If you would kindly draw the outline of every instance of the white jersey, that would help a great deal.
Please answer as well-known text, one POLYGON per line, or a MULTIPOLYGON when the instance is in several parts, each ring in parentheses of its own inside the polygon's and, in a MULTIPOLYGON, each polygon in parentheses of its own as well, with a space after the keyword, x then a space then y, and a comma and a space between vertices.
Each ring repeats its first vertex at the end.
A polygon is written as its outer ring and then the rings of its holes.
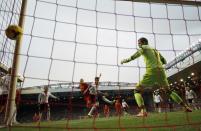
POLYGON ((124 100, 122 103, 122 107, 125 108, 129 107, 128 106, 128 105, 124 100))
POLYGON ((57 98, 57 97, 53 95, 49 92, 47 92, 47 94, 43 92, 40 94, 39 93, 38 99, 38 103, 42 104, 47 103, 48 103, 48 101, 49 97, 56 98, 57 98))
POLYGON ((196 96, 195 92, 192 90, 188 90, 190 91, 186 90, 186 99, 194 99, 196 96))
POLYGON ((1 78, 1 86, 0 87, 2 91, 2 93, 6 91, 7 93, 10 87, 11 75, 9 74, 6 75, 1 78))
POLYGON ((155 103, 160 103, 162 100, 161 96, 159 94, 157 95, 153 95, 153 99, 155 103))
POLYGON ((95 84, 91 84, 93 85, 90 85, 89 89, 89 93, 92 95, 97 95, 98 94, 97 87, 95 84))

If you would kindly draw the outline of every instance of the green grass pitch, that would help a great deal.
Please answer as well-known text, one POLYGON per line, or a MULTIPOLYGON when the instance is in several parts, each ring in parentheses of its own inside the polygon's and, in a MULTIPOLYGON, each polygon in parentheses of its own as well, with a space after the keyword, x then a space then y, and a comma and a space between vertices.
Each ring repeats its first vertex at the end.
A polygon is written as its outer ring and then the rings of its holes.
POLYGON ((132 115, 123 116, 119 117, 101 118, 91 118, 76 120, 70 120, 52 121, 37 123, 28 123, 24 124, 16 125, 9 129, 10 128, 0 128, 0 131, 200 131, 201 129, 201 110, 196 110, 198 111, 194 111, 191 113, 187 113, 179 111, 179 112, 157 113, 149 113, 147 118, 139 118, 132 115))

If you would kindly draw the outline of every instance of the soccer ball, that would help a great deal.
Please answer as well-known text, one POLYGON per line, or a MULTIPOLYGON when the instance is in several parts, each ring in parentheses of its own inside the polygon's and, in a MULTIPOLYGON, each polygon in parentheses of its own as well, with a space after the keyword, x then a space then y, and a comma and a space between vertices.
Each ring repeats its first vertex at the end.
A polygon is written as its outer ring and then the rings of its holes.
POLYGON ((12 40, 17 40, 18 37, 23 33, 22 28, 16 25, 9 25, 7 29, 5 31, 7 37, 12 40))

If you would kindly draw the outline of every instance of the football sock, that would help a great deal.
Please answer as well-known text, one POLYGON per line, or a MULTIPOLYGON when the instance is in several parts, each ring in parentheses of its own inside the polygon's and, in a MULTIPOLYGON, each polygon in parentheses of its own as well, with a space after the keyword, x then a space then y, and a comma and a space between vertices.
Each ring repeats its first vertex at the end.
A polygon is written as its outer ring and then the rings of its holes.
POLYGON ((140 106, 141 110, 142 113, 146 112, 146 109, 144 107, 144 101, 142 95, 139 93, 135 93, 134 95, 136 102, 139 108, 140 106))
POLYGON ((175 102, 179 104, 183 103, 183 100, 181 98, 176 92, 172 91, 170 95, 170 96, 175 102))

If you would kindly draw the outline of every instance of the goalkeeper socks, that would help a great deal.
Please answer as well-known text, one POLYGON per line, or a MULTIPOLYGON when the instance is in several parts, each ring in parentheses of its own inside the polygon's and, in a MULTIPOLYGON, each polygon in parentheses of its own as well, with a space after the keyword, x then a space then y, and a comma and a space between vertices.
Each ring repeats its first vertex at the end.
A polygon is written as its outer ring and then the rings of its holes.
POLYGON ((144 101, 142 95, 139 93, 135 93, 134 95, 136 102, 139 108, 140 106, 140 108, 144 107, 144 101))
POLYGON ((176 92, 172 91, 170 95, 170 96, 175 102, 179 104, 183 103, 183 100, 181 98, 176 92))

